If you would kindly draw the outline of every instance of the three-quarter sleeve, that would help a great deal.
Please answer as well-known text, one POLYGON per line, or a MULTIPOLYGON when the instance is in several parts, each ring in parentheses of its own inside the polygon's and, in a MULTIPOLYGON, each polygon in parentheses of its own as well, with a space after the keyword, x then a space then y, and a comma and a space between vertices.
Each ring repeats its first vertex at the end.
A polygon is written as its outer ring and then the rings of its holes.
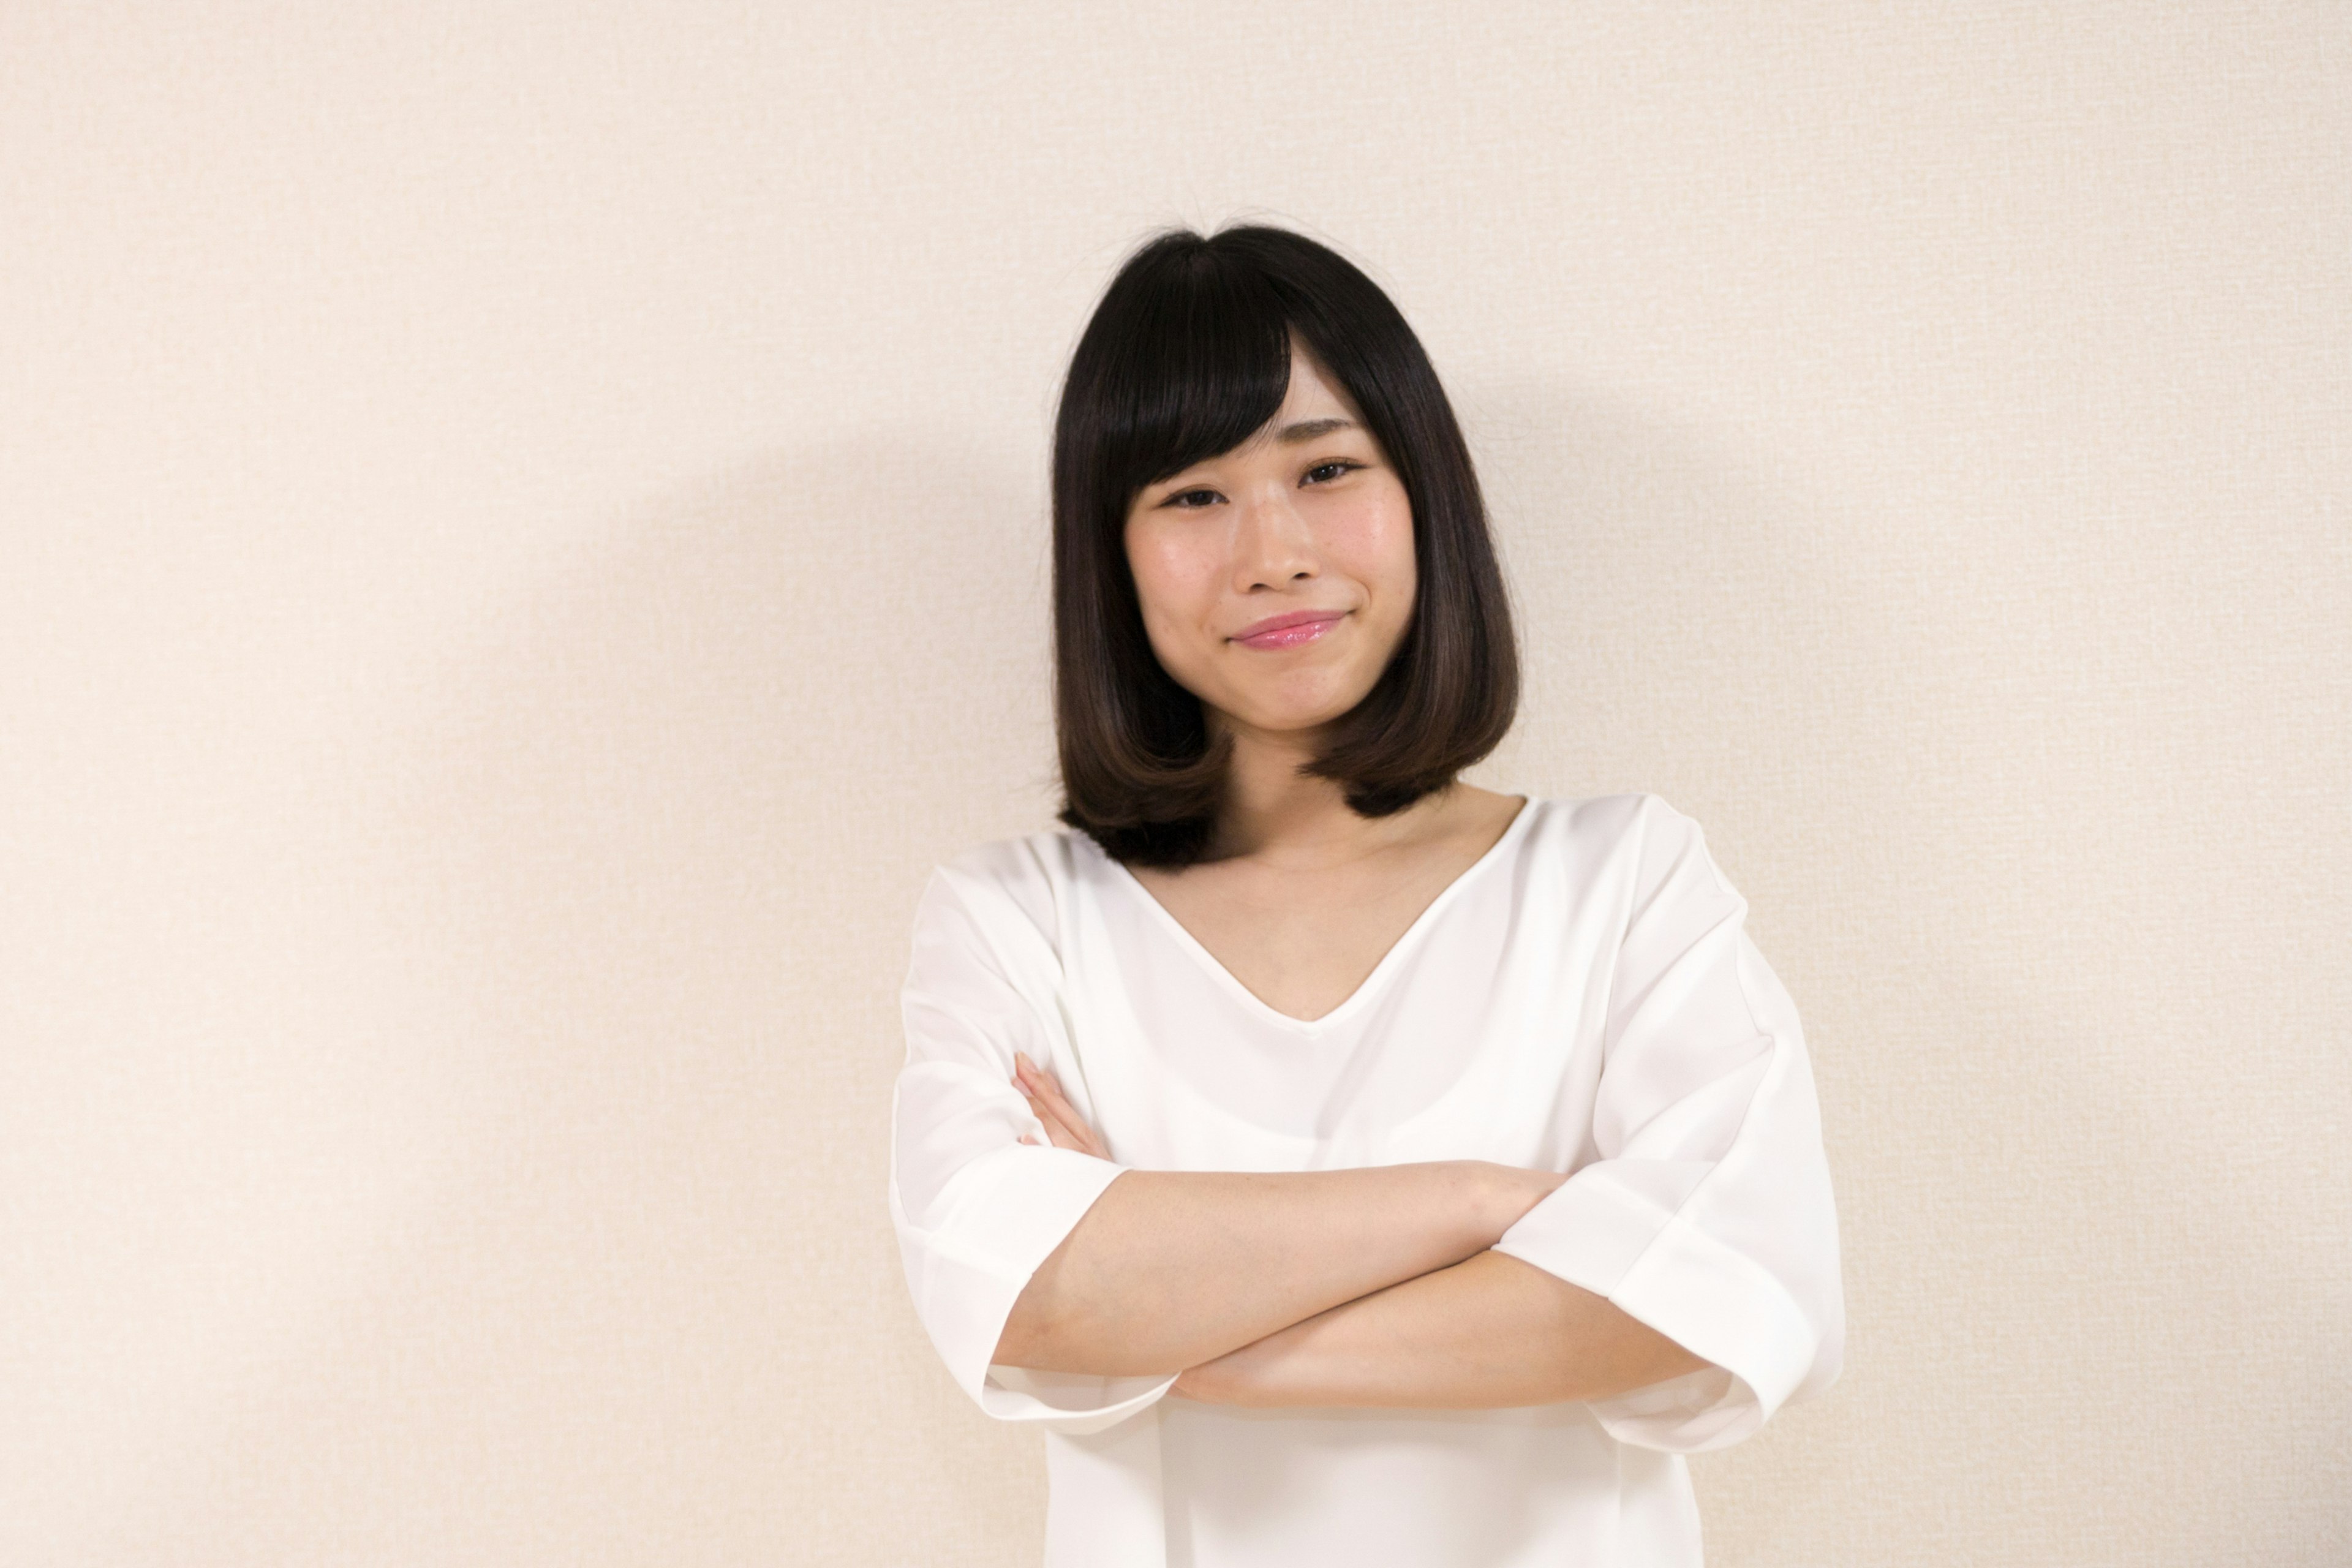
POLYGON ((1595 1293, 1712 1363, 1705 1369, 1591 1405, 1602 1426, 1622 1442, 1678 1453, 1720 1448, 1750 1436, 1783 1404, 1826 1389, 1842 1367, 1844 1321, 1837 1225, 1807 1050, 1794 1005, 1744 929, 1748 905, 1718 872, 1696 823, 1651 795, 1638 805, 1626 921, 1612 973, 1588 1160, 1507 1232, 1496 1247, 1595 1293))
POLYGON ((1125 1165, 1053 1145, 1013 1079, 1016 1048, 1075 1089, 1063 1017, 1054 1000, 1051 946, 1019 905, 983 878, 942 866, 935 870, 918 901, 902 1007, 908 1050, 893 1090, 888 1203, 916 1313, 955 1382, 990 1416, 1074 1434, 1101 1431, 1164 1396, 1176 1376, 1111 1376, 1039 1371, 991 1363, 1021 1289, 1125 1165))

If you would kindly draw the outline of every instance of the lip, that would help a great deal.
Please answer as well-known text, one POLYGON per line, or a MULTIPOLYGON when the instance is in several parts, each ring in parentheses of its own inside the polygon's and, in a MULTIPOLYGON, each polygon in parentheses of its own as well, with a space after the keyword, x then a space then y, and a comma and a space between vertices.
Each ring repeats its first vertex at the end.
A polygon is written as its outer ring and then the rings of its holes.
POLYGON ((1304 610, 1270 616, 1249 626, 1231 639, 1254 647, 1265 648, 1289 647, 1315 640, 1345 615, 1345 610, 1304 610))

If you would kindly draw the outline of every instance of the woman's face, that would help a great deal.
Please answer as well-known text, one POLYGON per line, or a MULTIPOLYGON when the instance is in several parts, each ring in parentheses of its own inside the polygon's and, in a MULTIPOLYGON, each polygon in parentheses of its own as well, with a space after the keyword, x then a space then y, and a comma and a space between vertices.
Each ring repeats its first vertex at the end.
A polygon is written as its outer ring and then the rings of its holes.
POLYGON ((1210 721, 1260 733, 1308 731, 1344 714, 1369 694, 1403 636, 1412 610, 1417 579, 1412 514, 1403 484, 1349 399, 1294 335, 1288 392, 1273 419, 1242 445, 1144 489, 1129 505, 1124 538, 1149 639, 1162 667, 1210 710, 1210 721), (1309 616, 1306 624, 1244 638, 1266 621, 1309 616))

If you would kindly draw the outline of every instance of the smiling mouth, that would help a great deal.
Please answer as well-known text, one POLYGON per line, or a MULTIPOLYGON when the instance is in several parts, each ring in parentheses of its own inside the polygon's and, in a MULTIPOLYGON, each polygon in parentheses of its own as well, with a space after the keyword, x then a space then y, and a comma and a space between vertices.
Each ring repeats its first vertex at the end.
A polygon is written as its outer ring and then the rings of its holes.
POLYGON ((1280 624, 1234 638, 1235 642, 1257 649, 1273 650, 1292 647, 1314 641, 1336 626, 1343 616, 1344 612, 1287 620, 1286 624, 1280 624))

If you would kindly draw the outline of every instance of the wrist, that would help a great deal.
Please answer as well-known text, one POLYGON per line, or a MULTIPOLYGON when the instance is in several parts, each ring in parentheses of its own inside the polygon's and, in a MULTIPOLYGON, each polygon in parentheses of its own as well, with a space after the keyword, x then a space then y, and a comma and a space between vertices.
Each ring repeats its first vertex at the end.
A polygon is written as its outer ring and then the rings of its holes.
POLYGON ((1489 1247, 1530 1210, 1566 1181, 1566 1173, 1481 1162, 1484 1191, 1481 1216, 1485 1246, 1489 1247))
POLYGON ((1276 1393, 1277 1375, 1286 1368, 1288 1357, 1295 1356, 1298 1325, 1295 1324, 1181 1373, 1170 1393, 1198 1402, 1231 1405, 1263 1405, 1285 1403, 1276 1393))

